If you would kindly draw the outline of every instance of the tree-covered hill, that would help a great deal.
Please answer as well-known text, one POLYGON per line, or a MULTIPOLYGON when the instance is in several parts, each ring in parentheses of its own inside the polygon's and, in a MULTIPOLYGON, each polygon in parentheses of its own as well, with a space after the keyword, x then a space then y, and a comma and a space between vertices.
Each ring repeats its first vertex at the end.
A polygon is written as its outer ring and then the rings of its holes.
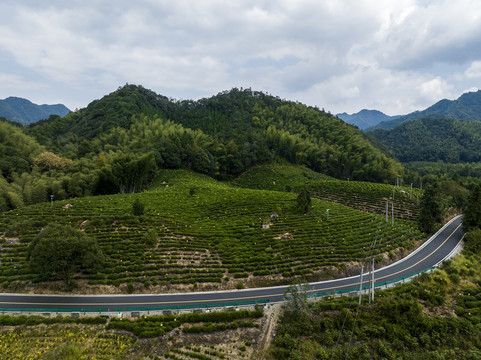
POLYGON ((11 180, 14 173, 20 174, 24 172, 29 172, 36 156, 45 150, 34 138, 25 134, 20 126, 3 118, 0 118, 0 176, 5 178, 11 180))
POLYGON ((423 161, 428 161, 435 162, 439 160, 448 163, 456 163, 481 162, 481 122, 456 120, 438 117, 427 117, 420 119, 406 122, 395 128, 390 130, 375 130, 370 133, 391 150, 398 160, 402 162, 423 161))
POLYGON ((280 161, 303 166, 319 173, 336 178, 377 182, 391 182, 404 173, 402 165, 389 156, 379 143, 356 128, 319 109, 247 89, 232 89, 207 99, 178 101, 157 94, 140 86, 128 85, 90 104, 86 108, 62 117, 54 115, 45 120, 26 126, 4 121, 0 123, 5 135, 0 140, 3 157, 0 162, 0 209, 6 210, 48 200, 52 194, 56 200, 91 195, 137 192, 145 188, 155 177, 159 169, 188 169, 214 177, 219 180, 233 179, 254 166, 280 161), (28 150, 21 149, 28 144, 28 150))
POLYGON ((86 108, 61 118, 56 117, 31 125, 27 132, 36 137, 40 143, 52 150, 70 158, 81 158, 88 154, 94 156, 105 150, 108 141, 108 151, 118 151, 116 139, 156 132, 154 143, 141 142, 134 139, 125 140, 135 142, 138 152, 154 151, 159 165, 170 167, 189 166, 193 162, 188 157, 194 154, 210 162, 207 173, 214 173, 220 178, 228 178, 239 174, 254 165, 271 162, 274 158, 281 158, 293 163, 305 165, 314 170, 335 177, 347 177, 371 181, 389 181, 402 174, 402 167, 372 144, 367 136, 354 127, 319 109, 247 89, 232 89, 206 99, 177 101, 157 94, 140 86, 127 85, 101 99, 93 102, 86 108), (132 134, 133 124, 139 133, 132 134))
POLYGON ((152 115, 162 115, 161 109, 168 106, 170 100, 140 86, 126 85, 99 100, 92 101, 87 107, 71 113, 63 117, 56 116, 52 116, 45 120, 40 121, 29 126, 29 131, 36 136, 41 143, 61 151, 65 151, 64 145, 68 143, 78 144, 83 140, 91 140, 97 136, 102 134, 107 133, 115 127, 129 128, 132 122, 132 116, 141 114, 152 115))
POLYGON ((63 116, 71 112, 68 108, 61 104, 51 105, 37 105, 26 99, 15 97, 9 97, 0 101, 0 116, 4 117, 11 121, 15 121, 25 125, 35 122, 39 120, 48 118, 52 114, 63 116))

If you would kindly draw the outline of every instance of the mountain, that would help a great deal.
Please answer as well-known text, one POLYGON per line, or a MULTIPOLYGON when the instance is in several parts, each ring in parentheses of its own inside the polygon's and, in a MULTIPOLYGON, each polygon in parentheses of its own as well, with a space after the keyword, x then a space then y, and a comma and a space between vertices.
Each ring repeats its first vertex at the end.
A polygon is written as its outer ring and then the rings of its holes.
POLYGON ((342 113, 336 114, 337 117, 348 123, 356 126, 362 130, 375 126, 380 123, 384 121, 385 122, 393 120, 400 116, 390 116, 383 113, 377 110, 370 110, 364 109, 356 113, 352 114, 342 113))
POLYGON ((369 134, 377 138, 380 142, 388 147, 399 161, 404 162, 421 161, 453 163, 481 162, 481 122, 477 121, 457 120, 435 116, 431 116, 405 122, 391 130, 377 129, 369 132, 369 134))
POLYGON ((383 129, 391 129, 406 121, 413 120, 429 116, 434 116, 443 117, 461 120, 474 121, 481 121, 481 90, 465 93, 455 100, 450 100, 444 99, 422 111, 417 111, 388 121, 384 121, 366 130, 383 129))
POLYGON ((51 105, 37 105, 26 99, 17 97, 9 97, 3 100, 0 100, 0 115, 11 121, 15 121, 25 125, 47 118, 51 115, 56 115, 63 116, 71 112, 68 108, 61 104, 51 105))
POLYGON ((126 85, 112 93, 94 101, 85 108, 60 118, 52 118, 30 125, 27 131, 46 147, 69 158, 82 157, 88 154, 121 150, 133 152, 142 150, 144 154, 153 151, 159 166, 176 168, 181 166, 190 168, 222 178, 235 177, 252 166, 265 163, 281 158, 295 164, 305 165, 313 170, 335 177, 374 181, 390 180, 402 171, 402 167, 373 144, 368 137, 358 129, 317 108, 282 99, 261 92, 235 88, 205 99, 177 101, 157 94, 141 86, 126 85))

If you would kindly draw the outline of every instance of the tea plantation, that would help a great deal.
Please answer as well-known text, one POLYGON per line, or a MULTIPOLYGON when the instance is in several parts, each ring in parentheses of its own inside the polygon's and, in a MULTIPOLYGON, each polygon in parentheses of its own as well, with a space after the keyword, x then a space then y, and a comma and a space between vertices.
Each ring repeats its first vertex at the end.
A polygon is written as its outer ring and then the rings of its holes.
POLYGON ((303 166, 270 164, 252 168, 231 183, 234 185, 246 188, 294 192, 303 186, 310 188, 314 197, 321 199, 346 205, 353 208, 377 214, 385 214, 386 208, 386 201, 389 201, 389 210, 391 214, 393 202, 395 218, 398 218, 415 221, 419 214, 418 206, 423 190, 407 187, 357 181, 339 180, 317 173, 303 166))
MULTIPOLYGON (((228 288, 286 283, 295 278, 314 280, 333 275, 333 271, 365 257, 371 251, 370 246, 374 238, 378 239, 374 254, 386 253, 398 248, 411 249, 416 241, 423 237, 412 221, 396 219, 393 227, 384 216, 358 210, 336 203, 315 199, 309 214, 305 215, 296 208, 296 193, 290 192, 243 188, 216 181, 209 177, 184 170, 166 170, 160 172, 148 191, 141 193, 78 198, 44 203, 13 210, 0 215, 1 252, 0 263, 0 283, 2 288, 21 291, 27 282, 37 283, 45 280, 31 272, 26 256, 29 244, 46 224, 54 222, 80 228, 97 241, 105 259, 101 272, 77 274, 75 280, 83 280, 90 285, 114 285, 124 292, 144 292, 152 286, 160 287, 164 290, 190 284, 195 288, 200 284, 208 285, 212 288, 228 288), (144 215, 132 216, 132 204, 138 198, 145 206, 144 215)), ((384 189, 392 190, 392 186, 328 181, 321 184, 337 184, 330 189, 340 198, 353 189, 363 194, 379 193, 384 189)))

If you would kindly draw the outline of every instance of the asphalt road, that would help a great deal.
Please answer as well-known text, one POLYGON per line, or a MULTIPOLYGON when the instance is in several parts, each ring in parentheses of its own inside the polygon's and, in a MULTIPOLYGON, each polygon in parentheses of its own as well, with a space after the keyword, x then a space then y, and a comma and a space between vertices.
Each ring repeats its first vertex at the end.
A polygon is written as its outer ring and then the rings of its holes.
MULTIPOLYGON (((126 311, 180 307, 211 307, 240 304, 248 302, 260 302, 267 301, 271 302, 283 301, 287 286, 266 288, 198 293, 133 295, 101 295, 97 296, 87 295, 66 296, 62 295, 40 295, 0 294, 0 310, 21 310, 50 311, 59 310, 84 311, 126 311)), ((437 265, 444 259, 457 247, 463 236, 460 216, 446 225, 420 248, 402 260, 384 268, 375 271, 375 283, 377 287, 387 282, 400 281, 437 265)), ((346 278, 315 283, 310 284, 309 295, 358 291, 360 286, 360 276, 346 278)), ((363 287, 368 287, 368 277, 365 273, 363 287)))

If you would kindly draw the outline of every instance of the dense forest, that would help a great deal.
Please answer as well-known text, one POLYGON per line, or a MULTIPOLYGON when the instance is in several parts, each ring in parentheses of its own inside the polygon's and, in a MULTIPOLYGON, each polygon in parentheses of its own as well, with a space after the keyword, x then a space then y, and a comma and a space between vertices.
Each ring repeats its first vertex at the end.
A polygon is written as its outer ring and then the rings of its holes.
POLYGON ((233 89, 205 99, 177 101, 157 94, 140 86, 126 85, 101 99, 94 101, 85 108, 62 117, 55 115, 28 126, 18 126, 6 121, 0 121, 0 150, 2 154, 0 165, 0 210, 12 209, 27 204, 48 200, 51 194, 56 199, 88 195, 139 191, 152 181, 158 168, 187 168, 222 180, 236 177, 251 167, 278 159, 305 166, 332 177, 378 182, 391 182, 403 174, 403 167, 359 130, 322 110, 248 89, 233 89))
POLYGON ((456 120, 440 117, 427 117, 420 119, 406 122, 391 130, 374 130, 369 133, 390 149, 399 161, 404 162, 420 161, 431 162, 441 161, 447 163, 470 163, 481 162, 481 149, 479 145, 481 138, 481 122, 471 121, 456 120))
MULTIPOLYGON (((27 131, 42 144, 70 158, 84 156, 89 152, 100 153, 99 138, 113 131, 122 136, 122 129, 127 131, 143 115, 142 122, 156 119, 182 126, 176 128, 177 133, 190 129, 207 136, 202 143, 197 143, 211 156, 220 161, 217 176, 223 178, 241 173, 253 165, 268 162, 277 156, 294 163, 307 165, 314 170, 338 177, 355 177, 361 180, 382 181, 398 177, 402 169, 398 164, 378 150, 362 132, 321 110, 248 89, 232 89, 207 99, 176 101, 157 94, 140 86, 127 85, 100 100, 92 102, 87 108, 60 118, 54 116, 47 120, 32 125, 27 131)), ((179 153, 187 151, 180 148, 177 139, 163 140, 164 147, 174 147, 179 153)), ((183 160, 180 155, 174 161, 183 160)))

